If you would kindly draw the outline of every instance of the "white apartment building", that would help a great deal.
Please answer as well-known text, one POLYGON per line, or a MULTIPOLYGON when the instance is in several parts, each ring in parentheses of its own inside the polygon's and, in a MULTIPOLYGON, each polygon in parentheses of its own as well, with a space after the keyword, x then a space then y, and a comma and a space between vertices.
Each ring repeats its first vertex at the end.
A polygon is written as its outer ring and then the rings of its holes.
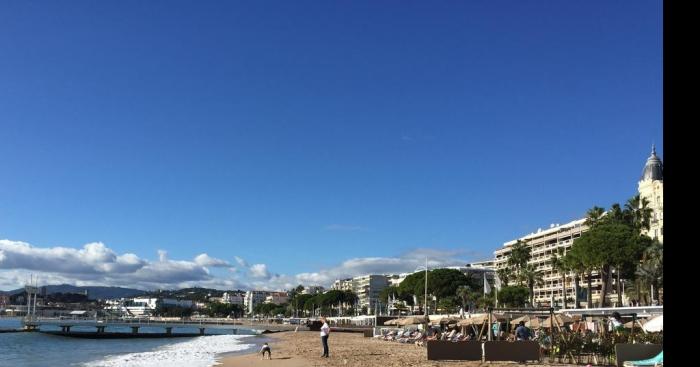
POLYGON ((194 303, 190 300, 183 300, 164 298, 138 297, 133 299, 107 300, 107 306, 103 309, 118 312, 133 316, 146 316, 151 315, 158 305, 175 306, 189 308, 193 307, 194 303))
POLYGON ((244 304, 245 297, 245 293, 233 292, 224 292, 222 297, 221 300, 222 303, 231 304, 237 304, 243 306, 244 304))
MULTIPOLYGON (((553 225, 547 230, 538 229, 537 233, 532 233, 518 239, 530 247, 531 251, 531 258, 528 264, 534 264, 537 271, 541 272, 544 282, 543 286, 534 286, 534 302, 546 306, 550 305, 552 298, 561 305, 562 298, 561 283, 561 275, 549 266, 551 257, 562 248, 566 251, 573 245, 573 240, 578 237, 589 228, 584 225, 585 219, 579 219, 563 225, 553 225)), ((505 268, 513 245, 517 243, 517 239, 504 243, 503 248, 494 251, 494 263, 497 269, 505 268)), ((574 289, 573 274, 567 274, 567 282, 566 297, 574 300, 574 289)), ((592 283, 593 291, 593 302, 595 303, 600 292, 601 281, 599 277, 595 277, 592 283)), ((579 293, 579 297, 584 302, 587 298, 579 293)), ((568 307, 574 307, 570 302, 568 307)))
MULTIPOLYGON (((562 279, 561 274, 550 267, 550 258, 562 248, 565 252, 573 245, 573 241, 588 229, 583 218, 562 225, 558 224, 552 224, 549 229, 543 230, 539 228, 537 232, 518 238, 531 248, 531 258, 528 264, 534 264, 543 275, 544 285, 534 286, 534 301, 544 306, 551 305, 553 301, 559 305, 563 304, 564 295, 573 302, 576 298, 574 287, 574 278, 572 273, 566 274, 566 291, 562 292, 562 279)), ((661 160, 656 156, 655 150, 652 146, 652 152, 644 168, 638 187, 640 196, 647 198, 653 211, 649 234, 653 238, 658 238, 661 243, 663 239, 663 168, 661 160)), ((495 251, 494 265, 497 270, 505 267, 512 247, 518 240, 513 240, 505 243, 502 248, 495 251)), ((599 274, 594 271, 592 279, 591 300, 595 306, 599 301, 602 285, 599 274)), ((613 271, 607 296, 608 303, 614 306, 617 302, 616 281, 613 271)), ((586 279, 580 279, 578 300, 581 305, 585 305, 587 298, 586 279)), ((623 294, 623 304, 628 301, 623 294)), ((568 307, 573 307, 573 303, 568 301, 568 307)))
POLYGON ((268 292, 268 294, 265 299, 264 303, 269 304, 278 304, 276 305, 287 303, 289 300, 289 296, 287 292, 268 292))
POLYGON ((387 275, 388 285, 391 286, 396 286, 398 287, 401 283, 407 276, 411 274, 412 273, 402 273, 400 274, 395 274, 387 275))
POLYGON ((474 262, 467 264, 466 267, 477 268, 482 268, 495 270, 495 261, 491 259, 490 260, 486 260, 482 261, 474 262))
POLYGON ((358 308, 367 307, 367 314, 374 314, 378 301, 385 303, 378 299, 380 292, 389 285, 388 277, 385 275, 365 275, 352 278, 353 292, 358 296, 358 308))
POLYGON ((264 302, 268 294, 268 291, 258 291, 252 290, 246 292, 244 300, 244 308, 248 314, 252 314, 254 311, 254 307, 259 304, 264 302))
POLYGON ((309 294, 313 295, 321 293, 324 293, 325 289, 324 287, 319 285, 314 285, 316 286, 309 286, 305 287, 303 291, 300 293, 305 294, 309 294))
POLYGON ((348 291, 353 291, 353 279, 351 278, 347 278, 345 279, 341 279, 335 280, 332 286, 331 287, 332 290, 348 291))

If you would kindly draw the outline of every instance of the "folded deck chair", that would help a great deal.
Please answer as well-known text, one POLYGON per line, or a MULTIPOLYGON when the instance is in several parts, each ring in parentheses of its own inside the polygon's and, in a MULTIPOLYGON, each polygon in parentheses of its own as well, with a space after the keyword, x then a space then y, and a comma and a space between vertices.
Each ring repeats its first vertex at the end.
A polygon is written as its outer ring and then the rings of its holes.
POLYGON ((625 361, 622 366, 631 367, 636 367, 655 366, 653 367, 659 366, 663 366, 663 351, 656 356, 652 358, 644 360, 632 361, 625 361))

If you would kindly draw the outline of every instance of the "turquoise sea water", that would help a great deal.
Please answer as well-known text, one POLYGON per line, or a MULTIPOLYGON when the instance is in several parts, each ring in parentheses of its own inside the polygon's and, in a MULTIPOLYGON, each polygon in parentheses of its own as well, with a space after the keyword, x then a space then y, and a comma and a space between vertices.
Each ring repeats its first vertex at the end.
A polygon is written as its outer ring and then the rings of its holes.
MULTIPOLYGON (((260 336, 242 335, 243 331, 239 331, 238 335, 233 335, 233 330, 222 330, 210 329, 206 336, 187 338, 126 339, 87 339, 50 335, 37 332, 0 333, 0 366, 36 367, 55 366, 161 366, 175 367, 180 366, 207 367, 213 365, 218 357, 224 354, 248 351, 261 342, 260 336)), ((0 329, 21 328, 21 321, 17 318, 0 318, 0 329)), ((163 328, 150 328, 144 327, 139 332, 163 332, 163 328)), ((198 329, 174 329, 173 332, 198 332, 198 329)), ((113 328, 106 331, 130 332, 130 329, 113 328)), ((71 330, 94 331, 94 328, 84 328, 76 327, 71 330)), ((58 330, 51 327, 45 330, 58 330)))

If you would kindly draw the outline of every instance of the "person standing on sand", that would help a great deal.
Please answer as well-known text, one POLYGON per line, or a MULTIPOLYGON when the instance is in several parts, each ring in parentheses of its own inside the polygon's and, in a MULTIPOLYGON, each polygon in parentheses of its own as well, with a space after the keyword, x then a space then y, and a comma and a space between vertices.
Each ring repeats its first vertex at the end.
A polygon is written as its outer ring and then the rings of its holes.
POLYGON ((329 358, 328 341, 328 337, 330 332, 330 328, 327 322, 325 317, 321 317, 320 319, 323 324, 321 327, 321 331, 320 334, 323 347, 323 354, 321 357, 329 358))
POLYGON ((525 322, 524 321, 520 321, 518 326, 515 331, 516 340, 521 341, 530 340, 531 336, 530 330, 525 326, 525 322))

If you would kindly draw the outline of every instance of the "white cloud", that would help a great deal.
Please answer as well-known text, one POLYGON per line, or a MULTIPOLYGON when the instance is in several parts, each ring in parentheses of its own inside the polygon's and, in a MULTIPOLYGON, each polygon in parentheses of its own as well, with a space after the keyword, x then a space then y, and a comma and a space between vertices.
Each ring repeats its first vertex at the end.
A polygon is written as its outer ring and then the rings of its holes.
POLYGON ((265 264, 255 264, 250 267, 250 275, 254 278, 262 278, 266 279, 270 278, 270 275, 265 264))
POLYGON ((245 268, 248 266, 246 261, 243 259, 237 256, 234 256, 234 258, 239 265, 240 267, 245 268))
POLYGON ((46 284, 57 282, 80 285, 103 285, 130 286, 140 288, 176 288, 181 284, 195 282, 210 282, 215 279, 207 267, 225 267, 229 265, 226 261, 211 257, 206 254, 200 254, 191 261, 181 261, 168 259, 166 250, 158 250, 158 261, 148 261, 130 253, 119 255, 101 243, 89 243, 79 249, 63 247, 40 248, 21 241, 0 240, 0 284, 19 286, 27 282, 28 272, 39 275, 46 280, 46 284))
POLYGON ((170 260, 166 251, 158 249, 156 261, 147 260, 131 253, 118 254, 100 242, 89 243, 80 248, 56 247, 36 247, 22 241, 0 240, 0 290, 20 287, 27 282, 30 274, 39 275, 41 284, 59 284, 120 286, 147 289, 165 288, 169 289, 194 286, 211 287, 219 289, 253 289, 276 290, 289 289, 299 284, 330 286, 334 280, 366 274, 411 273, 424 266, 427 255, 430 268, 460 265, 467 263, 459 257, 470 254, 460 251, 428 249, 416 249, 394 257, 365 257, 348 259, 333 267, 288 275, 271 272, 266 263, 249 265, 242 257, 234 256, 236 268, 224 260, 212 257, 205 253, 199 254, 191 260, 170 260))
POLYGON ((38 248, 24 242, 5 240, 0 240, 0 268, 10 269, 15 268, 62 273, 98 274, 108 272, 132 272, 144 266, 146 262, 135 255, 128 253, 120 256, 100 242, 86 244, 80 249, 62 247, 44 248, 38 248))
MULTIPOLYGON (((424 267, 426 255, 428 259, 428 265, 430 269, 451 266, 462 266, 468 261, 458 258, 463 255, 468 254, 462 251, 429 249, 417 249, 395 257, 376 257, 354 258, 346 260, 334 267, 313 272, 306 272, 293 275, 278 275, 260 276, 261 279, 253 279, 248 283, 248 287, 254 289, 269 290, 290 289, 299 284, 308 285, 322 285, 328 287, 332 284, 334 280, 368 274, 411 273, 424 267)), ((263 270, 267 274, 267 267, 263 264, 255 264, 249 269, 252 274, 255 270, 259 275, 263 275, 263 270)))
POLYGON ((228 267, 231 265, 226 261, 211 257, 207 253, 202 253, 194 258, 194 262, 201 266, 218 267, 228 267))
POLYGON ((456 257, 463 253, 459 251, 444 251, 432 249, 417 249, 395 257, 376 257, 354 258, 343 261, 342 263, 335 267, 314 272, 297 274, 295 278, 298 283, 309 285, 314 285, 318 284, 328 286, 336 279, 347 278, 367 274, 385 274, 408 273, 413 272, 422 267, 425 268, 425 258, 428 257, 428 264, 429 268, 433 268, 464 265, 467 262, 456 257))

